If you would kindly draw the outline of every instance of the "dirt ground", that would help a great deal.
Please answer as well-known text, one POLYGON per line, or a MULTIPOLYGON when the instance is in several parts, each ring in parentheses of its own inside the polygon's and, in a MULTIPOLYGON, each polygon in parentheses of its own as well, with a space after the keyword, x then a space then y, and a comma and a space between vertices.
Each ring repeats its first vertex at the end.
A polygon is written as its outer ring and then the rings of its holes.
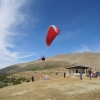
POLYGON ((100 77, 96 78, 92 78, 90 81, 89 78, 84 75, 83 78, 83 80, 80 80, 78 76, 76 77, 64 78, 59 76, 56 80, 56 78, 50 78, 50 80, 45 80, 43 79, 32 82, 24 83, 17 85, 5 87, 0 89, 0 100, 100 100, 100 77))

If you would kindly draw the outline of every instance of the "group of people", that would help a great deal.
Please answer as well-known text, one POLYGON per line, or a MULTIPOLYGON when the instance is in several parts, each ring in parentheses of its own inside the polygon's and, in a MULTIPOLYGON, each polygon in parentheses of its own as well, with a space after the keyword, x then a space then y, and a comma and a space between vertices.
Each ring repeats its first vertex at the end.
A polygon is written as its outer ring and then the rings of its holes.
MULTIPOLYGON (((93 69, 89 67, 87 70, 88 76, 90 80, 91 78, 92 77, 97 77, 96 74, 96 70, 91 70, 93 69)), ((83 72, 82 69, 79 69, 80 76, 80 80, 82 80, 82 76, 83 72)), ((56 72, 55 75, 56 78, 58 78, 58 72, 56 72)), ((33 83, 35 81, 34 78, 34 76, 31 77, 33 83)), ((66 78, 66 72, 65 71, 63 75, 65 75, 62 77, 66 78)), ((42 79, 42 73, 40 76, 40 79, 42 79)))
MULTIPOLYGON (((58 78, 58 72, 55 73, 56 78, 58 78)), ((64 78, 66 78, 66 72, 64 72, 64 78)))
MULTIPOLYGON (((96 74, 96 70, 91 70, 93 69, 89 67, 87 71, 89 79, 91 79, 91 77, 97 77, 96 74)), ((80 76, 80 80, 82 80, 82 72, 83 74, 82 69, 79 69, 80 76)))

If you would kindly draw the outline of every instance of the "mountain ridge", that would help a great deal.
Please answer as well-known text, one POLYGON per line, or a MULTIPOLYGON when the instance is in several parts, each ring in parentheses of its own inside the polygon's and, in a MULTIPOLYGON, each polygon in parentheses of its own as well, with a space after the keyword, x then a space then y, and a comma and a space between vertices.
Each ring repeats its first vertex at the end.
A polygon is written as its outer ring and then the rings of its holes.
POLYGON ((9 66, 2 69, 0 69, 0 74, 6 74, 18 72, 27 71, 32 71, 41 70, 53 68, 58 68, 63 67, 65 68, 70 67, 74 65, 74 66, 77 65, 81 65, 91 67, 95 69, 100 70, 100 53, 86 52, 82 52, 84 53, 77 53, 63 54, 59 54, 48 58, 47 57, 45 61, 38 60, 25 63, 22 63, 9 66))

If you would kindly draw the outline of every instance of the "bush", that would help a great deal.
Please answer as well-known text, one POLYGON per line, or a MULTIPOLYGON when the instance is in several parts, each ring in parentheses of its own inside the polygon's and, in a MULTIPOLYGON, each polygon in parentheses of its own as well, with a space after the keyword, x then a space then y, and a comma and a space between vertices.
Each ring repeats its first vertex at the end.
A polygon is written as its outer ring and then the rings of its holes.
POLYGON ((27 79, 26 82, 30 82, 30 79, 27 79))
POLYGON ((23 82, 30 82, 30 79, 24 78, 26 77, 21 77, 17 79, 16 78, 13 74, 9 79, 8 76, 10 76, 6 74, 1 76, 0 77, 0 88, 2 88, 6 86, 13 85, 21 84, 23 82))
POLYGON ((21 80, 19 79, 17 79, 17 80, 13 82, 13 85, 21 84, 21 80))

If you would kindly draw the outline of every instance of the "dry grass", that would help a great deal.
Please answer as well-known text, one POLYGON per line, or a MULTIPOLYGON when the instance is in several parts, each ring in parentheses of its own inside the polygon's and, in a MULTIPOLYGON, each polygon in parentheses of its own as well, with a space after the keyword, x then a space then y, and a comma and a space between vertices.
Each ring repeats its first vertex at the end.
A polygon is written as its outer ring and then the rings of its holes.
POLYGON ((5 88, 0 89, 0 100, 80 100, 78 99, 85 100, 100 100, 100 77, 96 78, 92 78, 90 81, 89 78, 85 76, 83 76, 83 80, 79 80, 79 77, 75 77, 65 78, 64 80, 63 76, 59 76, 58 79, 54 78, 52 78, 49 80, 38 80, 34 82, 25 83, 18 85, 5 87, 5 88))

